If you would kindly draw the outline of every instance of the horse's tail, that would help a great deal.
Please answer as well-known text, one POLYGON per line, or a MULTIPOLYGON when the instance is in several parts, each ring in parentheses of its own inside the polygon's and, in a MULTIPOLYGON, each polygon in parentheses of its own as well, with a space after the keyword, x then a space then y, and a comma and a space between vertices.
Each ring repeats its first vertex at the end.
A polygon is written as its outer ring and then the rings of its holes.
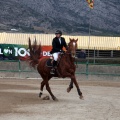
POLYGON ((34 41, 32 45, 31 44, 31 40, 29 37, 29 48, 30 58, 29 56, 28 60, 30 64, 30 66, 34 67, 35 69, 35 67, 39 62, 39 60, 41 56, 42 51, 41 44, 37 45, 37 43, 36 38, 34 41))

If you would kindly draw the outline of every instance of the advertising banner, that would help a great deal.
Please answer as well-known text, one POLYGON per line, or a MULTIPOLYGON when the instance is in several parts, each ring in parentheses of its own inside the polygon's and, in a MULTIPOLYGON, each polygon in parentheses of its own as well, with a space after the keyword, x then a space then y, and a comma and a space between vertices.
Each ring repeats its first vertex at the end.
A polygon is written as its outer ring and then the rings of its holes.
MULTIPOLYGON (((27 45, 23 45, 11 44, 0 44, 0 60, 26 60, 26 59, 30 54, 29 55, 29 50, 27 45)), ((42 46, 42 53, 43 57, 47 57, 51 56, 50 52, 52 48, 51 46, 42 46)))
POLYGON ((51 56, 50 52, 52 48, 52 46, 42 46, 42 50, 43 54, 42 53, 43 57, 50 57, 51 56))

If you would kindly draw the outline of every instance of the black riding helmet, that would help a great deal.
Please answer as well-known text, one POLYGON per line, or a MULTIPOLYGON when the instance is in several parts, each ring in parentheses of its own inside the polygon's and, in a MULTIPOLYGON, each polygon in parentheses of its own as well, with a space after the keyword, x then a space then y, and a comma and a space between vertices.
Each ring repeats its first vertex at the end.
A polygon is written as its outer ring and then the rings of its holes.
POLYGON ((62 32, 59 30, 58 30, 54 33, 56 34, 58 34, 62 35, 62 32))

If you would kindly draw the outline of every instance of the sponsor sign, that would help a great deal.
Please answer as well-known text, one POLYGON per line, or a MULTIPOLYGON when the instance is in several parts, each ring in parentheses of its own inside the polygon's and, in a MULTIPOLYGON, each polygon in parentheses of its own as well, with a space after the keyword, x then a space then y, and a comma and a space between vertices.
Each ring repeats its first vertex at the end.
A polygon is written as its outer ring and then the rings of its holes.
MULTIPOLYGON (((22 45, 8 44, 0 44, 0 60, 16 60, 20 59, 21 60, 25 60, 29 55, 30 57, 28 46, 22 45)), ((44 57, 50 57, 51 56, 50 52, 52 48, 51 46, 42 46, 42 52, 43 50, 42 55, 44 57)))

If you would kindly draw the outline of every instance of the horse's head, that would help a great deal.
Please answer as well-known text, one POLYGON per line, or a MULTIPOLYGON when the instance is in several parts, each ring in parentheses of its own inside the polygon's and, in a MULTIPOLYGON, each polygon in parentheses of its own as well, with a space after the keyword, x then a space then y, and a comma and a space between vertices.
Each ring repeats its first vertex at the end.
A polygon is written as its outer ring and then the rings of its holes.
POLYGON ((68 44, 68 50, 71 54, 72 57, 75 58, 77 46, 77 43, 78 39, 74 40, 76 39, 70 39, 70 42, 68 44))

